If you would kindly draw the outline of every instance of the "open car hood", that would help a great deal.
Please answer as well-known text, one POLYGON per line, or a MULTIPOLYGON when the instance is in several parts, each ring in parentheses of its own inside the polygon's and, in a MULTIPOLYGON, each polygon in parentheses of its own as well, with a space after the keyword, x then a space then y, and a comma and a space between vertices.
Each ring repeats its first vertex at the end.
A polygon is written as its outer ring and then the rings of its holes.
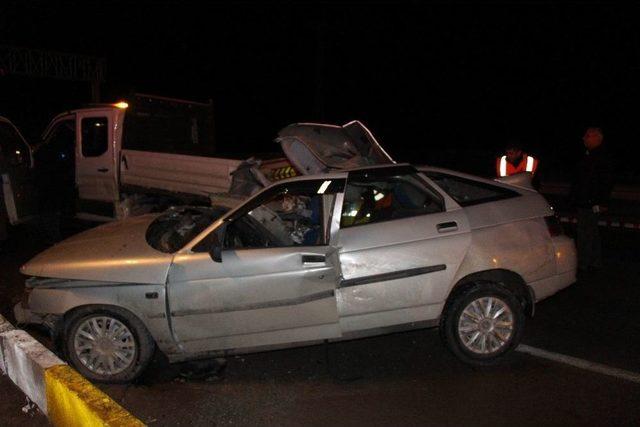
POLYGON ((67 239, 42 252, 21 267, 21 272, 26 275, 49 278, 94 281, 126 283, 164 284, 173 255, 154 250, 146 241, 145 235, 148 228, 158 215, 149 214, 103 225, 83 232, 67 239))
POLYGON ((364 166, 395 163, 379 144, 368 129, 358 121, 352 121, 342 126, 308 123, 301 123, 289 125, 280 131, 276 140, 281 146, 285 154, 293 166, 301 173, 305 175, 323 173, 338 169, 343 169, 364 166))

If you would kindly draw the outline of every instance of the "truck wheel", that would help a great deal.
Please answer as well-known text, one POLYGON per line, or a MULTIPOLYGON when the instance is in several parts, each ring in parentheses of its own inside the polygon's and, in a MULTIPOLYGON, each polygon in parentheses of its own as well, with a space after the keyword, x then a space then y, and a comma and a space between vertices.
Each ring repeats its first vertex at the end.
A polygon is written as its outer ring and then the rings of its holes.
POLYGON ((73 312, 65 323, 64 346, 68 361, 85 377, 96 382, 115 383, 122 383, 131 381, 140 375, 151 359, 155 346, 154 341, 141 321, 125 310, 115 307, 104 308, 86 307, 73 312))
POLYGON ((459 359, 468 364, 484 366, 497 363, 508 353, 517 346, 521 339, 524 328, 525 320, 524 310, 514 294, 502 286, 491 282, 480 282, 473 285, 455 296, 447 305, 441 318, 440 331, 441 336, 447 346, 459 359))

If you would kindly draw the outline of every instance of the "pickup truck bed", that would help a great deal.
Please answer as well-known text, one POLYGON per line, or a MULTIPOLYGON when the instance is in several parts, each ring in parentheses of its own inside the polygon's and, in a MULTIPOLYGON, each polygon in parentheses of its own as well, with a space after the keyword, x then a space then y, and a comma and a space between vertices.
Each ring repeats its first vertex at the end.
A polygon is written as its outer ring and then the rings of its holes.
POLYGON ((127 186, 159 189, 172 192, 205 196, 215 193, 228 192, 231 182, 231 174, 241 162, 240 160, 194 156, 130 150, 122 150, 120 165, 120 179, 122 185, 127 186))

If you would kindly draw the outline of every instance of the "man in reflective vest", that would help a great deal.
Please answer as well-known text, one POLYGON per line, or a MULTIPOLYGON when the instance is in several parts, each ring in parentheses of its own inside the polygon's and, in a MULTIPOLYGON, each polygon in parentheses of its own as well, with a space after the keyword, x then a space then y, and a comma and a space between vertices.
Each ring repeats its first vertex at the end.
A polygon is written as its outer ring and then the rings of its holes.
POLYGON ((538 163, 537 159, 523 152, 521 146, 515 142, 510 142, 506 148, 506 154, 496 159, 496 169, 497 177, 504 177, 523 172, 529 172, 534 176, 537 169, 538 163))

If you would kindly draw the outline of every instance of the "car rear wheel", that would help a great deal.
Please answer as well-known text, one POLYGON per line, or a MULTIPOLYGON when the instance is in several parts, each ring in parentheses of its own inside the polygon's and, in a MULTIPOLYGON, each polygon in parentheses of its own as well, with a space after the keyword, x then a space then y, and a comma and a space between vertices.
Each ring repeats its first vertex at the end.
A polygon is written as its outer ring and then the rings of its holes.
POLYGON ((107 309, 84 308, 73 313, 67 321, 64 339, 65 352, 69 361, 81 374, 90 379, 99 382, 117 383, 130 381, 140 375, 150 360, 155 346, 153 340, 140 320, 126 311, 115 307, 107 309))
POLYGON ((477 365, 490 365, 498 362, 508 353, 517 346, 520 341, 524 327, 525 319, 523 307, 513 293, 501 285, 490 282, 476 283, 454 296, 445 309, 441 322, 441 336, 451 351, 460 359, 466 363, 477 365))

